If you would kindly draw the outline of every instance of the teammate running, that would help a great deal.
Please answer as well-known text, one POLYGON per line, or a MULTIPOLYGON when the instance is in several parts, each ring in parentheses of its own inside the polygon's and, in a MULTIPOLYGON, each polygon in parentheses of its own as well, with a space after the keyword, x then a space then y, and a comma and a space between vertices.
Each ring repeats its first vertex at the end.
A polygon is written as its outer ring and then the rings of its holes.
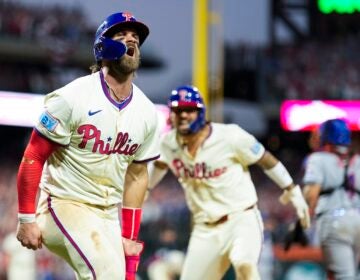
POLYGON ((284 192, 280 199, 285 203, 292 202, 305 229, 309 226, 309 218, 308 207, 303 197, 299 186, 294 184, 292 179, 285 167, 251 135, 235 124, 224 124, 207 122, 205 118, 205 106, 198 90, 192 86, 182 86, 172 91, 169 101, 169 106, 173 112, 172 124, 175 128, 163 137, 161 144, 161 157, 155 163, 150 175, 150 188, 154 187, 170 169, 178 179, 184 189, 188 206, 192 212, 194 223, 184 265, 181 276, 181 280, 216 280, 221 279, 232 263, 238 279, 253 280, 260 279, 257 264, 259 260, 263 239, 263 225, 257 205, 257 195, 249 171, 249 165, 256 164, 263 168, 265 172, 284 192))
POLYGON ((140 63, 140 46, 149 34, 149 30, 146 25, 136 20, 132 14, 123 12, 113 14, 106 18, 97 30, 93 49, 96 61, 91 75, 82 77, 45 96, 45 108, 26 148, 18 173, 19 223, 17 237, 23 246, 35 250, 45 245, 49 250, 63 258, 74 270, 78 279, 123 279, 134 280, 143 244, 137 240, 140 224, 142 204, 148 183, 147 162, 159 158, 157 123, 157 113, 154 105, 132 81, 140 63), (118 213, 118 205, 122 202, 122 228, 120 228, 118 213), (39 202, 36 207, 36 196, 39 185, 41 190, 39 202))

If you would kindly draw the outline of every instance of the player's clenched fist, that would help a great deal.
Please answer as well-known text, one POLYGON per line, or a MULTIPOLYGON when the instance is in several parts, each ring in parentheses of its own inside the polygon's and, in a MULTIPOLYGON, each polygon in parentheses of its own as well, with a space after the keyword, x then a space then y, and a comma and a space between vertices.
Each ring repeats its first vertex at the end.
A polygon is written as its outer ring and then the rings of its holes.
POLYGON ((37 224, 38 223, 20 223, 18 227, 17 234, 17 238, 23 246, 29 249, 37 250, 42 248, 42 239, 41 232, 37 224))
POLYGON ((140 256, 142 252, 144 247, 143 242, 129 239, 123 238, 123 244, 125 256, 126 268, 126 280, 135 280, 136 278, 136 274, 140 261, 140 256))

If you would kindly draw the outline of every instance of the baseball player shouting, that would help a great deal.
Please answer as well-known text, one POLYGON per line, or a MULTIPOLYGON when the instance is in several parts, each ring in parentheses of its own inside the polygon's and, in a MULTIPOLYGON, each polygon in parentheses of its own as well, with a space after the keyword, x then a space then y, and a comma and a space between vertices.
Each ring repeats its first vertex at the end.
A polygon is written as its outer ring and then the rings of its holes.
POLYGON ((140 46, 149 34, 149 28, 129 13, 114 13, 106 18, 97 30, 93 49, 96 61, 91 75, 82 77, 45 96, 45 108, 27 146, 18 172, 19 224, 17 237, 23 246, 36 250, 44 245, 51 251, 66 260, 75 271, 77 279, 134 279, 143 245, 137 240, 140 224, 142 203, 148 184, 147 162, 159 158, 158 141, 157 116, 155 107, 138 87, 132 81, 140 63, 140 46), (36 214, 36 196, 39 185, 41 190, 36 214), (121 218, 121 229, 118 216, 118 205, 122 202, 121 218))
POLYGON ((349 161, 349 147, 351 143, 351 138, 350 131, 345 121, 340 119, 333 119, 327 121, 320 125, 319 131, 320 135, 320 149, 310 155, 307 161, 303 180, 305 185, 304 190, 304 194, 309 204, 310 208, 316 219, 317 228, 328 274, 329 279, 356 279, 358 269, 360 252, 360 201, 359 197, 360 191, 360 158, 357 153, 349 161))
POLYGON ((257 195, 249 171, 248 165, 256 164, 263 168, 265 172, 284 192, 281 199, 284 203, 292 202, 302 223, 305 228, 309 226, 309 218, 308 207, 303 197, 299 186, 294 184, 292 179, 284 166, 272 155, 251 135, 235 124, 224 124, 207 122, 205 118, 205 106, 198 90, 192 86, 181 86, 172 91, 168 104, 172 111, 172 124, 175 128, 163 137, 161 144, 161 158, 155 162, 150 174, 150 188, 154 187, 166 173, 169 168, 178 179, 184 189, 187 203, 193 215, 194 225, 189 243, 185 261, 181 276, 181 280, 220 280, 232 263, 238 279, 253 280, 260 279, 257 266, 263 241, 263 226, 260 214, 257 207, 257 195))

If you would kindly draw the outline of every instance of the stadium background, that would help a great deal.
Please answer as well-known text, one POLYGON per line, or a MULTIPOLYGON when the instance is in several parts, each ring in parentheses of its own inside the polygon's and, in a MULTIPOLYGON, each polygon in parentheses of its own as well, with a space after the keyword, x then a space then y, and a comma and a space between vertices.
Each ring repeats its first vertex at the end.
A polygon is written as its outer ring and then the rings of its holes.
MULTIPOLYGON (((282 102, 289 99, 314 100, 356 100, 360 97, 359 28, 359 12, 322 14, 315 1, 297 0, 239 1, 199 1, 208 3, 208 58, 207 79, 209 116, 212 120, 237 123, 257 136, 265 146, 284 162, 293 177, 299 182, 301 176, 303 159, 310 150, 307 141, 310 132, 287 132, 280 127, 279 110, 282 102)), ((82 1, 69 0, 65 1, 19 1, 1 0, 0 8, 0 91, 9 91, 45 94, 80 75, 88 73, 88 67, 92 62, 91 49, 94 31, 97 25, 107 14, 120 10, 129 10, 151 27, 151 35, 143 50, 143 64, 135 82, 158 104, 165 104, 167 95, 172 88, 180 84, 192 83, 194 79, 193 64, 196 59, 192 52, 197 46, 193 32, 196 1, 157 0, 150 5, 143 1, 100 1, 82 1)), ((281 248, 287 228, 294 218, 292 209, 279 205, 277 198, 281 192, 255 167, 252 171, 259 196, 259 206, 262 211, 266 226, 264 250, 260 266, 265 279, 303 279, 306 272, 306 279, 324 279, 316 238, 312 240, 312 246, 286 254, 281 248)), ((148 279, 147 268, 157 260, 169 256, 168 252, 174 250, 185 252, 190 228, 190 217, 185 204, 182 191, 173 177, 169 175, 152 193, 145 205, 142 236, 147 245, 139 275, 143 279, 148 279)), ((31 128, 0 125, 1 144, 0 151, 0 278, 5 280, 10 258, 5 243, 6 237, 16 229, 16 170, 31 128)), ((37 279, 73 279, 72 273, 63 262, 49 255, 45 249, 35 253, 37 279)), ((13 115, 23 114, 21 110, 14 109, 13 115)), ((232 279, 233 275, 230 270, 225 279, 232 279)))

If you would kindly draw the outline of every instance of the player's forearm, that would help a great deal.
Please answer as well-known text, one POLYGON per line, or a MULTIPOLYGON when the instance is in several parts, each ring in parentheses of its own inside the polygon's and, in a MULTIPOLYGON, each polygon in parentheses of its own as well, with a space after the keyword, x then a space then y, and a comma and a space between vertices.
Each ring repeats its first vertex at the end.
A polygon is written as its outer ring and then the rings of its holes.
POLYGON ((156 161, 148 164, 149 182, 149 187, 148 185, 149 190, 153 189, 163 178, 166 174, 168 170, 168 168, 166 164, 161 162, 156 161))
MULTIPOLYGON (((24 157, 20 165, 17 178, 18 201, 19 209, 19 214, 35 214, 35 203, 38 187, 41 177, 43 166, 44 165, 37 161, 32 161, 24 157)), ((24 219, 27 216, 23 215, 24 219)))
POLYGON ((317 184, 310 184, 304 186, 304 196, 309 206, 311 216, 313 216, 314 215, 316 206, 318 201, 319 195, 321 189, 321 185, 317 184))
POLYGON ((282 189, 286 189, 289 190, 295 187, 295 185, 292 178, 287 170, 283 164, 269 152, 265 152, 264 156, 262 158, 258 163, 258 164, 264 171, 266 175, 282 189))
POLYGON ((46 139, 40 136, 33 130, 29 143, 26 148, 18 171, 17 180, 18 200, 20 221, 27 222, 31 222, 34 220, 34 216, 32 216, 35 212, 36 205, 35 204, 37 192, 44 164, 47 159, 58 146, 46 139))
POLYGON ((143 164, 131 164, 128 168, 125 178, 124 190, 123 197, 123 206, 126 207, 141 208, 144 200, 145 195, 148 185, 148 180, 147 163, 143 164))
POLYGON ((123 201, 121 217, 122 221, 122 237, 133 240, 137 240, 140 228, 142 212, 142 206, 147 188, 148 182, 147 163, 136 164, 132 163, 128 168, 125 177, 125 181, 123 197, 123 201))

